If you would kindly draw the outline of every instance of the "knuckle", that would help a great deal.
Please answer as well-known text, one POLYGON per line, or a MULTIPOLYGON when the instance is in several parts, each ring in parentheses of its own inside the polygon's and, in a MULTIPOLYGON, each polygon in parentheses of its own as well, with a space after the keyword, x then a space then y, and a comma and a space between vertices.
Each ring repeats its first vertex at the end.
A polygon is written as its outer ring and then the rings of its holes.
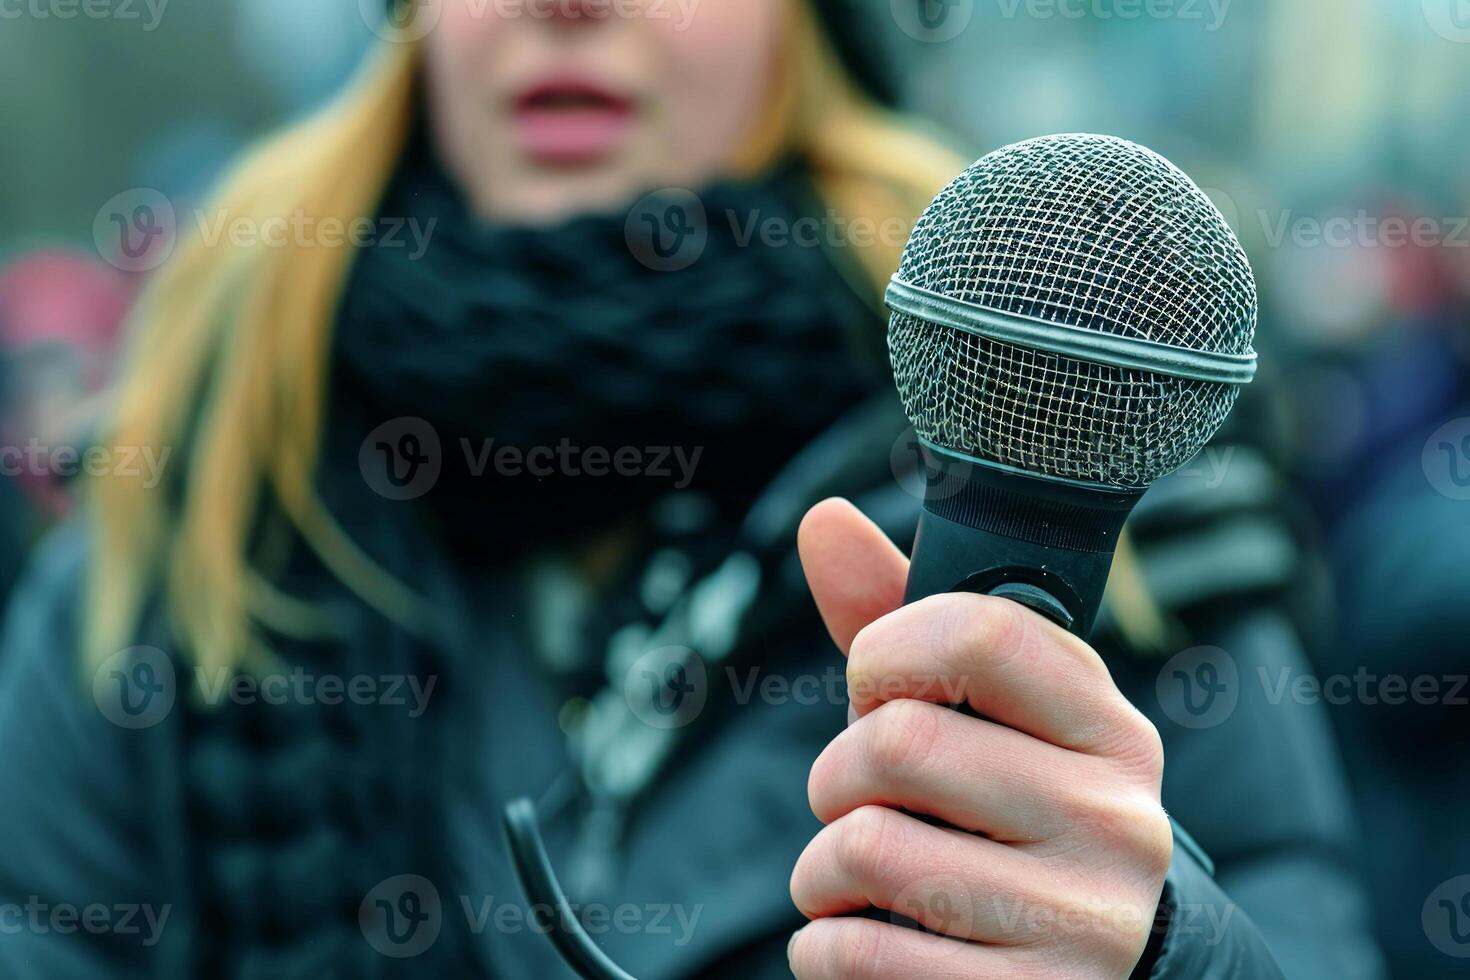
POLYGON ((1172 857, 1173 843, 1172 827, 1159 801, 1141 795, 1128 797, 1112 797, 1088 809, 1084 830, 1091 838, 1104 843, 1110 850, 1127 856, 1129 862, 1150 877, 1166 871, 1172 857))
POLYGON ((797 861, 788 882, 788 894, 793 904, 802 915, 809 919, 815 918, 805 903, 805 896, 806 892, 804 880, 806 856, 805 852, 797 861))
POLYGON ((1114 791, 1090 789, 1080 806, 1077 815, 1078 828, 1091 840, 1103 844, 1111 851, 1116 851, 1122 845, 1129 843, 1134 832, 1133 825, 1141 816, 1132 801, 1124 798, 1114 791))
POLYGON ((1145 719, 1144 723, 1145 729, 1141 737, 1144 744, 1144 762, 1151 782, 1158 783, 1162 781, 1165 764, 1165 752, 1161 736, 1156 727, 1145 719))
POLYGON ((893 864, 895 829, 894 812, 880 806, 868 805, 856 809, 842 819, 837 841, 838 858, 853 876, 862 882, 882 879, 893 864))
POLYGON ((870 716, 866 747, 868 762, 875 772, 886 775, 900 775, 923 765, 938 736, 939 719, 935 717, 932 706, 908 699, 902 699, 884 704, 870 716))
POLYGON ((933 662, 961 685, 955 690, 945 690, 947 694, 966 701, 968 692, 964 689, 977 665, 983 662, 991 669, 1003 666, 1022 651, 1027 626, 1022 608, 1007 600, 966 593, 953 593, 929 597, 914 606, 924 612, 920 627, 926 649, 933 653, 933 662))
POLYGON ((1155 803, 1145 809, 1137 826, 1137 848, 1143 868, 1149 877, 1162 877, 1167 871, 1172 860, 1174 844, 1173 829, 1162 807, 1155 803))
POLYGON ((862 627, 854 637, 849 646, 847 661, 847 674, 849 678, 864 671, 877 661, 883 641, 884 624, 881 618, 862 627))
POLYGON ((1029 613, 1020 605, 1007 599, 967 594, 954 596, 955 601, 947 607, 944 638, 947 648, 964 657, 972 658, 982 653, 987 662, 997 667, 1003 666, 1025 648, 1031 625, 1028 620, 1029 613))
POLYGON ((943 594, 924 601, 929 602, 927 621, 931 648, 941 651, 962 651, 973 639, 977 626, 976 605, 971 596, 958 594, 943 594))
POLYGON ((814 906, 814 873, 811 868, 813 848, 809 846, 797 860, 789 880, 788 889, 792 903, 807 920, 814 920, 818 918, 817 910, 814 906))
POLYGON ((1032 617, 1037 615, 1016 602, 992 597, 985 597, 984 614, 980 621, 982 625, 981 637, 986 643, 988 648, 999 653, 1005 653, 1018 650, 1024 646, 1032 626, 1032 617))
POLYGON ((813 763, 808 774, 807 788, 808 802, 812 813, 825 825, 841 814, 833 811, 833 807, 839 805, 843 795, 842 788, 847 781, 844 777, 851 772, 855 729, 848 728, 838 735, 821 753, 813 763))
POLYGON ((1135 774, 1148 785, 1158 785, 1162 780, 1165 762, 1165 754, 1161 737, 1156 727, 1141 712, 1129 705, 1126 720, 1120 727, 1120 742, 1117 752, 1117 757, 1127 770, 1135 774))

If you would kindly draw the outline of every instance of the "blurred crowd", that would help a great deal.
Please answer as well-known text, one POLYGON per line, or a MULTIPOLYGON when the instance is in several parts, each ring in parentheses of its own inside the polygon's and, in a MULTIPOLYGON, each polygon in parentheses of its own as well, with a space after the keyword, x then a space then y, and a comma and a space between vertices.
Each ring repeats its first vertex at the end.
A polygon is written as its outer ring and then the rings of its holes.
MULTIPOLYGON (((1470 749, 1470 574, 1470 154, 1470 37, 1453 37, 1427 3, 1398 0, 1243 0, 1214 28, 1208 20, 1011 16, 1014 5, 980 3, 964 35, 937 45, 896 37, 897 57, 908 57, 906 104, 961 135, 975 154, 1020 138, 1075 129, 1118 134, 1157 148, 1198 180, 1237 229, 1260 280, 1262 376, 1247 418, 1285 478, 1292 526, 1292 601, 1321 677, 1342 680, 1322 688, 1344 748, 1365 845, 1361 857, 1394 975, 1448 978, 1470 953, 1470 897, 1432 898, 1441 884, 1470 871, 1470 837, 1464 831, 1470 776, 1463 761, 1470 749), (1447 915, 1441 936, 1430 915, 1447 915), (1402 677, 1401 697, 1384 681, 1402 677), (1436 693, 1414 693, 1428 678, 1436 693)), ((102 202, 129 188, 156 188, 182 216, 236 151, 264 129, 318 102, 340 82, 372 39, 355 4, 329 0, 218 0, 181 7, 143 38, 137 25, 98 23, 81 30, 39 20, 6 21, 0 42, 0 110, 11 133, 0 174, 0 464, 0 594, 10 588, 32 544, 69 509, 68 479, 88 466, 88 426, 109 375, 130 301, 151 263, 123 253, 94 219, 102 202)))

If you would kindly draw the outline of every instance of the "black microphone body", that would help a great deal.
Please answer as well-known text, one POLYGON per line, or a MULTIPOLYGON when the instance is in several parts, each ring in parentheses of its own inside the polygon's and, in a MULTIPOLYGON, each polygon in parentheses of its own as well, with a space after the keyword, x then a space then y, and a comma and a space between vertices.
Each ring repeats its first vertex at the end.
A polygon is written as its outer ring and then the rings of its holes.
POLYGON ((1091 633, 1124 521, 1142 496, 1142 491, 1116 491, 1036 478, 1018 471, 1007 471, 922 445, 925 491, 905 594, 906 603, 943 592, 978 592, 1017 600, 1085 639, 1091 633))

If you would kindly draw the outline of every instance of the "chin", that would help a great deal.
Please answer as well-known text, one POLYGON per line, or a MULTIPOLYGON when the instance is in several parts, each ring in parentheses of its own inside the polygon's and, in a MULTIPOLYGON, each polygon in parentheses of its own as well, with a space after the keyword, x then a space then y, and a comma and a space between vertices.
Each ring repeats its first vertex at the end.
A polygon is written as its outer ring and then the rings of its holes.
POLYGON ((553 225, 583 214, 606 214, 626 207, 643 185, 630 174, 609 169, 591 169, 577 168, 530 174, 513 180, 500 182, 489 195, 488 206, 480 209, 486 218, 536 225, 553 225))

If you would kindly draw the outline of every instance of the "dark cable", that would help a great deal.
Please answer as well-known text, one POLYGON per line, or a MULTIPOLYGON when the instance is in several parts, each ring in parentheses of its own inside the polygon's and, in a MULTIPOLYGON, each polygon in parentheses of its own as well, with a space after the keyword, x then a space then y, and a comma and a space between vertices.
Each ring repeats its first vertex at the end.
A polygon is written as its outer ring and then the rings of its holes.
POLYGON ((535 806, 529 799, 521 798, 509 804, 504 811, 504 824, 516 874, 529 903, 533 921, 543 930, 565 960, 580 976, 589 980, 636 980, 632 976, 617 966, 591 939, 578 920, 553 870, 539 829, 535 806))

